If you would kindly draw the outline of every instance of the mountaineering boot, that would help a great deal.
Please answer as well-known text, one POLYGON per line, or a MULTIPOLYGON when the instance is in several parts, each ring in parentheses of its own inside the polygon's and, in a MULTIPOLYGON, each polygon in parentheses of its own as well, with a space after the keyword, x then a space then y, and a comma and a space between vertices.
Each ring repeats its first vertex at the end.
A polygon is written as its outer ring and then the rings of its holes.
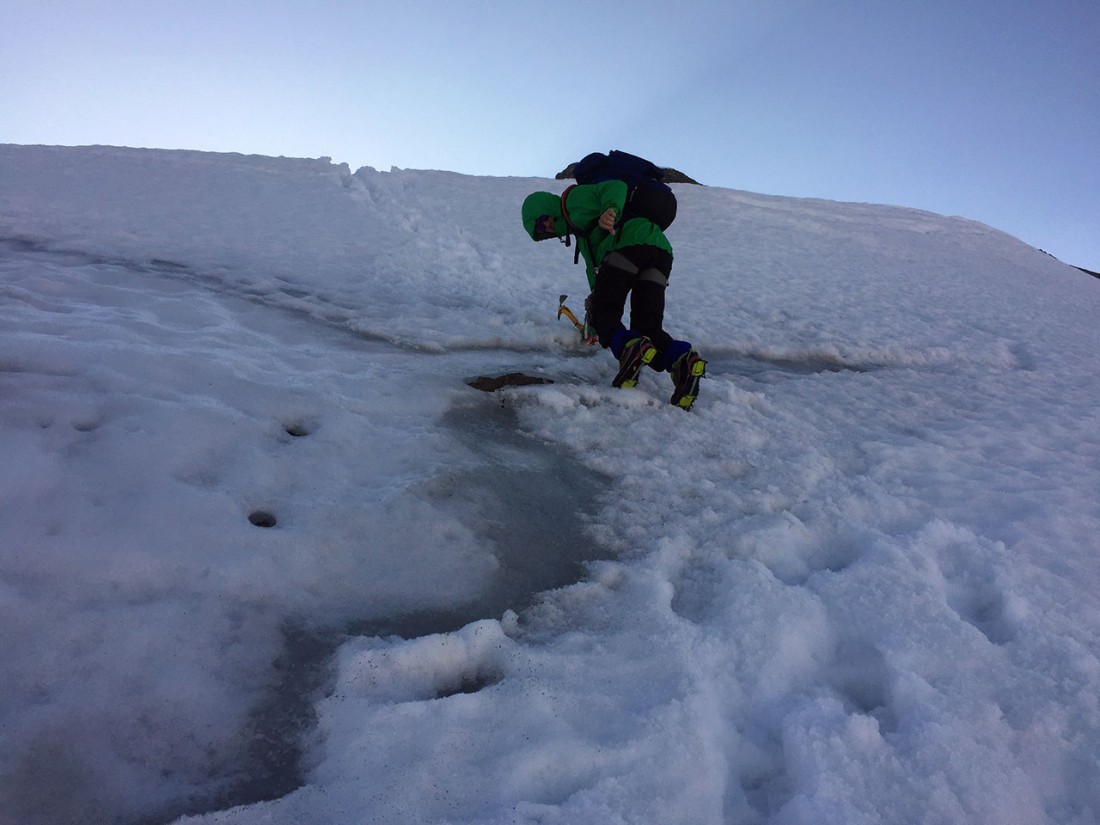
POLYGON ((690 410, 698 395, 700 378, 705 375, 706 363, 693 348, 677 359, 669 369, 674 385, 674 390, 669 402, 685 410, 690 410))
POLYGON ((627 341, 623 346, 619 360, 620 368, 612 382, 612 386, 618 388, 631 388, 637 385, 639 372, 644 365, 651 364, 657 353, 657 349, 647 336, 638 336, 627 341))

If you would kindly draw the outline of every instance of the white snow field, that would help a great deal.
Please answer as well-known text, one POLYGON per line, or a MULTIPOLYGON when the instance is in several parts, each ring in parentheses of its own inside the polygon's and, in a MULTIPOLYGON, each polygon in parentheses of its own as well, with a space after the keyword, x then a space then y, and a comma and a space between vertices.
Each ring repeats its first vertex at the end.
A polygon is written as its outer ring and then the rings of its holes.
POLYGON ((711 364, 695 410, 670 407, 668 376, 647 372, 636 390, 612 390, 613 360, 554 317, 561 293, 579 310, 585 275, 558 243, 531 244, 518 222, 522 197, 566 182, 349 167, 332 162, 186 152, 0 145, 0 823, 166 823, 208 824, 799 823, 1098 823, 1100 815, 1100 282, 996 230, 967 220, 894 207, 785 198, 681 185, 666 327, 693 342, 711 364), (481 394, 466 380, 514 371, 555 381, 481 394))

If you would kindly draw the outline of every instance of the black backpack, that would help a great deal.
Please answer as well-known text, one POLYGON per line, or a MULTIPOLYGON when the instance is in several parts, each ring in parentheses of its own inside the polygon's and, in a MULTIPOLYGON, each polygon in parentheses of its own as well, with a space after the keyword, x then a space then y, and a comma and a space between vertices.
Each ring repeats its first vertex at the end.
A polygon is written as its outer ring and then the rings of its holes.
POLYGON ((608 154, 598 153, 589 154, 574 166, 573 176, 578 184, 592 184, 610 180, 620 180, 628 184, 628 194, 623 218, 640 217, 650 220, 664 231, 673 223, 677 212, 677 201, 670 187, 663 182, 664 172, 650 161, 620 150, 612 150, 608 154))

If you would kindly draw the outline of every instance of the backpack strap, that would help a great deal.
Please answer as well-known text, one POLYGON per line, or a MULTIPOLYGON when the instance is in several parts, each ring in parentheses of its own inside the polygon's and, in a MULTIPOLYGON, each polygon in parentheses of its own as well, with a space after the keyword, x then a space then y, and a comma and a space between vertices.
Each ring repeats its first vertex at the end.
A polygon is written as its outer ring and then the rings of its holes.
POLYGON ((578 184, 571 184, 562 192, 561 199, 561 209, 562 213, 565 218, 568 225, 571 229, 575 227, 569 216, 567 206, 567 200, 568 196, 577 185, 578 184))
POLYGON ((580 237, 579 228, 574 224, 569 216, 566 202, 569 194, 578 184, 572 184, 565 189, 561 196, 561 210, 567 224, 567 233, 564 242, 567 247, 570 246, 569 233, 576 235, 578 240, 574 253, 574 264, 578 265, 580 254, 580 237))

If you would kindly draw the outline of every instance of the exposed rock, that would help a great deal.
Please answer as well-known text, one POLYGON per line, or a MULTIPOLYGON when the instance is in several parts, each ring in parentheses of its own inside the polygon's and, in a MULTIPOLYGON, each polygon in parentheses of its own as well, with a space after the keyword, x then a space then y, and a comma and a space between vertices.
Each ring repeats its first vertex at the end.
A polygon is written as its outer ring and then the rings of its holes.
MULTIPOLYGON (((662 169, 665 183, 685 183, 697 185, 702 185, 698 182, 685 174, 673 168, 666 167, 662 169)), ((576 163, 571 163, 561 172, 556 175, 555 179, 561 180, 573 178, 573 173, 576 163)))
POLYGON ((547 378, 532 376, 522 373, 517 372, 496 376, 481 376, 467 382, 470 387, 486 392, 494 392, 508 386, 522 386, 542 384, 551 384, 555 382, 547 378))

